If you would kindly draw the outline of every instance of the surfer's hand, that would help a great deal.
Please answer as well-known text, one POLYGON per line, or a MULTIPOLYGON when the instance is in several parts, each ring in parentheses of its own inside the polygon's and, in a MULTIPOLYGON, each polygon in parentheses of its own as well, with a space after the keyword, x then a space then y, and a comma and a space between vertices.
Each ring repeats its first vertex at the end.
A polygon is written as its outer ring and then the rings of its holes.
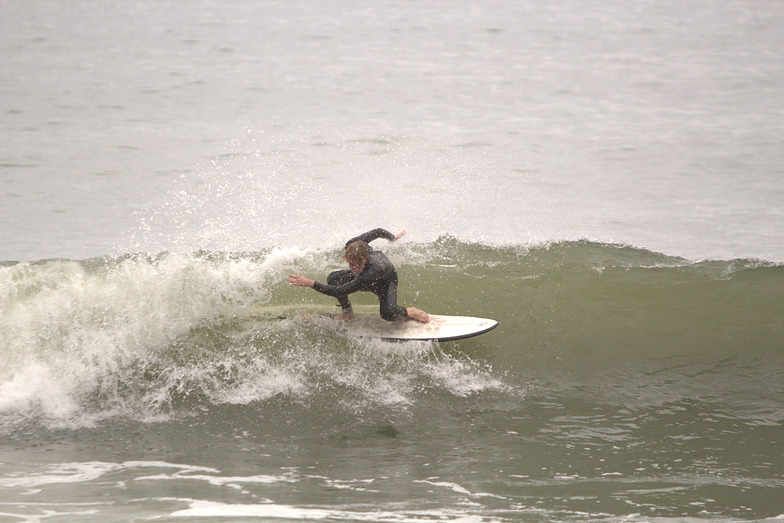
POLYGON ((296 286, 311 287, 311 289, 314 285, 314 280, 310 279, 300 275, 293 275, 289 274, 287 279, 289 283, 296 286))
POLYGON ((392 241, 394 241, 398 240, 398 239, 406 234, 406 231, 404 230, 396 235, 392 241))

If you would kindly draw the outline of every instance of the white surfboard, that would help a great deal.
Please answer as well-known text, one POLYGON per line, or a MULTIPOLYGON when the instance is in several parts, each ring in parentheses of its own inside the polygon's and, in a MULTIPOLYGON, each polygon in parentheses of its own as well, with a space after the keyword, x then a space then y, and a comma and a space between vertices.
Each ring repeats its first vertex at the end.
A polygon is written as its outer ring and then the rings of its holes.
POLYGON ((322 305, 310 304, 300 304, 296 305, 257 306, 247 310, 250 316, 265 320, 291 319, 335 330, 349 336, 395 341, 449 341, 473 337, 492 330, 498 325, 498 321, 486 318, 440 315, 430 314, 430 321, 425 324, 412 320, 387 321, 380 317, 376 306, 367 306, 359 305, 354 307, 355 316, 353 320, 342 322, 335 321, 336 314, 325 313, 322 305))
POLYGON ((479 335, 492 330, 498 325, 498 321, 492 319, 472 317, 439 315, 431 314, 429 323, 422 323, 412 320, 402 320, 390 322, 383 319, 377 314, 356 314, 353 320, 339 323, 337 327, 338 331, 352 336, 379 339, 387 341, 447 341, 463 339, 479 335))

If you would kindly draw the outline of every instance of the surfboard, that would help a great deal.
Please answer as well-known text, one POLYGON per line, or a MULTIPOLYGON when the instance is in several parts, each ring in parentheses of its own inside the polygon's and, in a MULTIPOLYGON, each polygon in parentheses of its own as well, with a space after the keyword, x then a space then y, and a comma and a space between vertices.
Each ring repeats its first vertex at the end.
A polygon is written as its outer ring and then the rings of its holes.
POLYGON ((412 320, 387 321, 380 317, 376 306, 354 305, 355 318, 349 321, 339 322, 335 320, 336 314, 325 313, 323 305, 307 304, 296 305, 256 306, 247 311, 250 316, 264 321, 289 319, 315 325, 336 331, 344 335, 361 338, 378 339, 386 341, 451 341, 473 337, 487 332, 498 326, 498 321, 487 318, 430 314, 430 321, 425 324, 412 320))
POLYGON ((355 319, 337 324, 337 330, 348 335, 364 338, 380 339, 386 341, 433 341, 438 342, 458 340, 477 336, 493 329, 498 325, 498 321, 486 318, 442 315, 430 315, 429 323, 422 323, 412 320, 402 320, 390 322, 383 319, 377 314, 355 314, 355 319))

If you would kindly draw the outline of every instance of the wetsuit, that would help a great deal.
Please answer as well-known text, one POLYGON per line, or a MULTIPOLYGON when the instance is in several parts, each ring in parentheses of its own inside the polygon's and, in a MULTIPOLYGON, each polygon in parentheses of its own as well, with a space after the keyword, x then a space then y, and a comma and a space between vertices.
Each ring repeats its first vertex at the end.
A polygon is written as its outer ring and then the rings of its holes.
MULTIPOLYGON (((320 293, 337 298, 344 314, 352 312, 352 306, 348 298, 349 294, 359 291, 369 291, 379 297, 380 313, 383 319, 390 321, 407 316, 406 309, 397 305, 397 288, 398 278, 394 266, 382 252, 373 250, 368 244, 369 258, 362 271, 358 275, 347 269, 335 271, 328 276, 327 284, 315 282, 313 288, 320 293)), ((395 236, 384 229, 378 228, 353 238, 347 242, 346 246, 360 240, 366 244, 376 239, 383 238, 394 241, 395 236)))

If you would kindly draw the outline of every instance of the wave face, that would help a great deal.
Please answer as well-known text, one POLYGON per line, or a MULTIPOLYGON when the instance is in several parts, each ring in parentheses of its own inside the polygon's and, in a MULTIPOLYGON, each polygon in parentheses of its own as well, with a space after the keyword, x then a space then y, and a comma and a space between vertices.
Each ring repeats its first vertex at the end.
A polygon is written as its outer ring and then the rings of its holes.
MULTIPOLYGON (((335 409, 357 409, 376 404, 402 408, 441 396, 459 398, 480 392, 515 396, 534 386, 582 388, 597 399, 637 406, 725 393, 754 415, 780 417, 780 408, 766 408, 765 399, 781 395, 781 386, 772 381, 784 366, 784 266, 750 260, 692 262, 626 246, 574 241, 533 247, 493 247, 444 237, 430 244, 412 244, 387 248, 401 275, 400 302, 437 313, 491 316, 502 323, 493 333, 458 345, 386 344, 350 340, 292 319, 298 309, 333 311, 331 298, 285 284, 282 276, 293 270, 320 278, 340 263, 337 251, 272 250, 260 253, 207 253, 11 263, 2 266, 0 411, 5 431, 27 421, 53 426, 91 425, 110 417, 157 420, 219 405, 262 405, 283 396, 335 409), (287 309, 288 320, 277 309, 287 309)), ((374 310, 374 296, 356 296, 357 307, 374 310)))

